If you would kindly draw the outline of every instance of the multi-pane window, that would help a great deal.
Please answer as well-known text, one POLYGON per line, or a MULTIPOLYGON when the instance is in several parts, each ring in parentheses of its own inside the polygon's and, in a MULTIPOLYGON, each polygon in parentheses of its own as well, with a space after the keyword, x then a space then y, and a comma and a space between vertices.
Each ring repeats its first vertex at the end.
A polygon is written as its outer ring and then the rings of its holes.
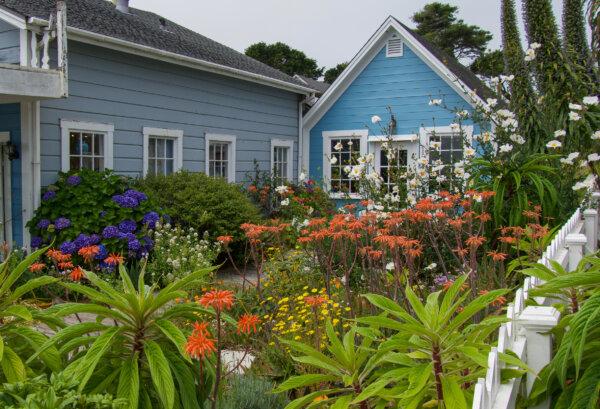
POLYGON ((208 172, 211 177, 219 177, 227 179, 229 178, 229 153, 230 143, 218 141, 210 141, 209 144, 208 172))
POLYGON ((102 133, 81 131, 69 131, 69 167, 71 170, 88 169, 100 171, 105 170, 105 142, 106 134, 102 133))
POLYGON ((463 136, 459 133, 447 133, 443 134, 435 133, 430 135, 430 146, 434 148, 430 152, 430 161, 432 162, 441 158, 442 164, 453 164, 462 160, 464 155, 463 148, 463 136))
POLYGON ((330 138, 330 158, 329 162, 330 170, 331 192, 338 193, 358 193, 359 181, 351 179, 345 168, 348 166, 352 166, 356 165, 361 151, 361 138, 330 138))
POLYGON ((279 183, 280 183, 288 179, 289 151, 289 147, 279 146, 273 146, 273 178, 279 183))
POLYGON ((394 185, 397 185, 402 176, 406 174, 407 168, 408 154, 407 150, 403 149, 392 148, 388 150, 382 149, 380 151, 379 165, 380 175, 383 180, 383 184, 386 186, 388 191, 391 191, 394 185))
POLYGON ((148 141, 148 173, 152 175, 167 175, 173 173, 175 169, 175 140, 170 138, 164 138, 153 136, 149 136, 148 141))

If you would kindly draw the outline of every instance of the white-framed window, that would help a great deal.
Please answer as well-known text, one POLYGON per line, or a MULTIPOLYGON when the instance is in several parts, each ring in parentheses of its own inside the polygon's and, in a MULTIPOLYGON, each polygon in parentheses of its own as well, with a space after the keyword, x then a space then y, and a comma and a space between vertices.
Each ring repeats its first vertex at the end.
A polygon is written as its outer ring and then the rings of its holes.
POLYGON ((145 127, 143 129, 143 175, 168 175, 182 169, 183 165, 183 131, 179 130, 145 127))
POLYGON ((294 142, 290 140, 273 139, 271 142, 271 167, 272 177, 279 183, 293 179, 293 148, 294 142))
POLYGON ((388 191, 401 180, 400 176, 404 175, 408 170, 414 168, 415 161, 418 157, 419 147, 419 136, 414 134, 406 135, 378 136, 371 136, 367 139, 371 145, 374 156, 374 167, 378 174, 381 176, 388 191), (388 150, 383 148, 384 142, 388 146, 388 150))
POLYGON ((388 40, 386 44, 386 57, 390 58, 393 57, 402 57, 403 55, 403 43, 402 39, 397 37, 393 37, 388 40))
POLYGON ((70 170, 85 169, 91 169, 99 171, 113 168, 113 144, 114 124, 109 124, 64 120, 60 120, 61 132, 61 167, 62 171, 66 172, 70 170))
POLYGON ((332 197, 343 197, 360 198, 358 182, 351 179, 344 168, 347 166, 356 165, 358 157, 366 155, 368 150, 367 135, 368 137, 368 130, 351 130, 347 131, 325 131, 322 133, 323 137, 323 150, 324 154, 323 163, 323 172, 326 186, 332 197))
POLYGON ((205 152, 206 174, 212 177, 218 177, 225 178, 228 182, 233 183, 236 181, 235 175, 236 155, 236 136, 232 135, 210 134, 205 134, 205 152))
POLYGON ((432 146, 433 143, 439 147, 435 149, 429 149, 428 155, 430 163, 437 160, 441 160, 444 165, 451 165, 464 159, 465 153, 465 149, 470 146, 472 141, 473 125, 462 125, 462 132, 454 130, 450 126, 432 127, 421 128, 421 143, 425 146, 432 146))

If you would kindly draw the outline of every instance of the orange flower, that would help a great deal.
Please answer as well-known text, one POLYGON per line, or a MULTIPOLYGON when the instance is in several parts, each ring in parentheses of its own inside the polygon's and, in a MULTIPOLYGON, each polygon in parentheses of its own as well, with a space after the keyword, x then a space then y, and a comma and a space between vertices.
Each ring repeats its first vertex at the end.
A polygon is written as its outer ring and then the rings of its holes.
POLYGON ((244 314, 239 318, 237 325, 237 330, 238 334, 242 333, 249 334, 252 332, 257 333, 257 326, 260 322, 258 316, 253 314, 244 314))
POLYGON ((326 297, 320 295, 316 295, 314 296, 308 296, 304 298, 304 302, 308 305, 312 307, 317 307, 326 302, 327 301, 326 297))
POLYGON ((202 359, 216 351, 215 340, 209 337, 208 334, 200 331, 195 331, 188 337, 187 342, 185 346, 185 351, 191 358, 202 359))
POLYGON ((508 256, 506 253, 502 253, 495 251, 491 251, 487 253, 493 260, 493 261, 497 262, 505 260, 508 256))
POLYGON ((47 256, 53 259, 56 263, 69 261, 71 259, 71 255, 62 253, 60 250, 51 249, 46 252, 47 256))
POLYGON ((510 244, 514 244, 517 242, 517 238, 509 236, 502 236, 497 239, 500 241, 500 242, 510 244))
POLYGON ((206 293, 200 298, 199 303, 205 307, 212 306, 215 310, 220 311, 224 309, 230 309, 234 302, 234 295, 232 291, 226 290, 213 290, 206 293))
MULTIPOLYGON (((447 290, 454 284, 454 280, 448 280, 443 284, 443 288, 445 292, 447 290)), ((463 291, 469 288, 468 284, 467 283, 463 283, 460 288, 461 291, 463 291)))
MULTIPOLYGON (((501 306, 505 304, 506 303, 506 299, 504 296, 500 296, 491 302, 492 307, 493 306, 501 306)), ((487 294, 490 292, 487 290, 480 290, 478 294, 482 296, 487 294)))
POLYGON ((106 258, 105 258, 104 262, 109 265, 116 265, 123 264, 124 262, 124 257, 121 255, 116 253, 112 253, 106 258))
POLYGON ((39 272, 45 268, 45 265, 46 264, 37 262, 32 264, 29 267, 29 271, 32 272, 39 272))
POLYGON ((99 246, 93 245, 91 246, 82 247, 78 252, 79 255, 83 257, 86 262, 91 262, 97 254, 98 254, 100 250, 99 246))
POLYGON ((223 235, 225 236, 221 236, 217 237, 217 241, 222 244, 226 246, 233 240, 233 237, 229 235, 223 235))
POLYGON ((79 281, 85 276, 82 268, 78 266, 79 267, 74 268, 69 275, 69 278, 73 281, 79 281))
POLYGON ((471 236, 466 240, 466 244, 472 248, 473 249, 474 249, 482 245, 485 241, 485 237, 479 236, 471 236))
POLYGON ((210 323, 206 322, 196 322, 193 324, 194 328, 192 334, 197 334, 201 333, 207 335, 209 334, 208 328, 210 323))
POLYGON ((58 263, 58 265, 59 269, 64 270, 71 269, 75 267, 71 261, 65 261, 67 262, 62 262, 58 263))

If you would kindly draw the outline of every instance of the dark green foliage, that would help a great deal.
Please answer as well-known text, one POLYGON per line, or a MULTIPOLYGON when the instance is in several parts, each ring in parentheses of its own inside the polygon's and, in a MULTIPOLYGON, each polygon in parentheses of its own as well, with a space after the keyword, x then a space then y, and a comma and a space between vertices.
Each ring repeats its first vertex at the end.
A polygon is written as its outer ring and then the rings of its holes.
POLYGON ((597 64, 600 62, 600 0, 587 0, 587 17, 588 23, 592 33, 591 38, 592 57, 594 62, 597 64))
POLYGON ((589 65, 590 49, 587 42, 587 38, 585 30, 584 5, 584 0, 564 0, 563 11, 563 23, 564 45, 567 53, 574 63, 584 66, 589 65))
POLYGON ((246 55, 283 72, 291 76, 298 74, 314 79, 318 79, 323 73, 324 68, 319 68, 316 60, 307 57, 305 53, 299 50, 291 48, 288 44, 280 42, 269 44, 262 42, 250 45, 245 51, 246 55))
POLYGON ((491 33, 475 25, 468 25, 462 20, 457 18, 456 14, 458 10, 457 6, 438 2, 434 2, 426 5, 423 9, 412 16, 412 20, 417 24, 416 32, 424 37, 431 42, 458 59, 467 58, 475 58, 481 55, 485 52, 487 44, 493 38, 491 33))
POLYGON ((228 381, 227 388, 223 393, 222 398, 218 406, 219 409, 282 409, 287 405, 288 400, 285 394, 273 394, 274 384, 267 379, 248 374, 241 376, 235 376, 228 381))
POLYGON ((481 75, 485 77, 491 77, 498 76, 504 72, 504 58, 502 50, 493 50, 495 51, 485 52, 482 54, 472 62, 469 68, 476 74, 481 75))
POLYGON ((338 77, 342 72, 348 65, 348 61, 343 63, 337 64, 336 66, 325 71, 324 76, 324 81, 327 83, 332 84, 338 77))
POLYGON ((110 394, 84 394, 77 390, 79 383, 77 379, 69 379, 61 374, 52 374, 49 381, 44 375, 21 382, 10 384, 4 384, 0 389, 0 407, 7 409, 14 409, 18 408, 25 409, 117 409, 126 407, 127 401, 123 399, 114 399, 110 394))
POLYGON ((203 173, 195 173, 187 171, 183 171, 166 176, 150 176, 138 182, 138 186, 160 205, 169 216, 174 224, 184 227, 192 227, 200 233, 207 232, 212 239, 224 235, 231 235, 238 240, 243 237, 239 226, 244 223, 256 222, 259 218, 259 212, 237 185, 227 183, 225 180, 210 177, 203 173))

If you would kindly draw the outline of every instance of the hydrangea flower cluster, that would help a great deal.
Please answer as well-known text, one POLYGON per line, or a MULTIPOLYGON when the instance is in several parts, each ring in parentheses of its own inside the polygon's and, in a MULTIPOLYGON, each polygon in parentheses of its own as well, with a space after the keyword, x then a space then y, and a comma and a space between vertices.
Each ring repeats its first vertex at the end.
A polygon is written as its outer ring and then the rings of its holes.
POLYGON ((132 189, 128 189, 125 193, 118 195, 114 195, 111 199, 121 207, 126 208, 134 208, 138 206, 141 202, 147 200, 147 196, 143 193, 132 189))

